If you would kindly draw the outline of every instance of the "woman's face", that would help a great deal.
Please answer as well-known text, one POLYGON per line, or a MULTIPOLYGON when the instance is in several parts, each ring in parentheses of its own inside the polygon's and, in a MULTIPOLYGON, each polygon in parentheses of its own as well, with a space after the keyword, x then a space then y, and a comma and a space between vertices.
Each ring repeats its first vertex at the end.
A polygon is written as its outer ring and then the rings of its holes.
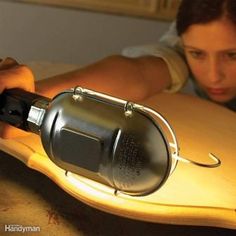
POLYGON ((195 24, 189 27, 185 33, 181 37, 186 57, 190 68, 198 84, 208 95, 214 102, 224 103, 236 97, 236 25, 232 24, 229 20, 224 18, 205 24, 195 24))

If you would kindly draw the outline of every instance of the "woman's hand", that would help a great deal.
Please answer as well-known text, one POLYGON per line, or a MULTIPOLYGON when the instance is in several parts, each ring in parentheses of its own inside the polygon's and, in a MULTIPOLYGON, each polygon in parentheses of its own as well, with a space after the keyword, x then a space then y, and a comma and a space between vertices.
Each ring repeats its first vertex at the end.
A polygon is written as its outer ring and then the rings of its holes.
MULTIPOLYGON (((20 88, 25 90, 27 91, 34 92, 35 90, 34 81, 34 77, 31 71, 27 66, 18 64, 14 59, 10 58, 6 58, 5 60, 0 60, 0 93, 1 93, 6 89, 16 88, 20 88)), ((26 135, 27 133, 14 127, 9 125, 2 122, 0 122, 0 137, 3 138, 12 138, 18 136, 26 135)))

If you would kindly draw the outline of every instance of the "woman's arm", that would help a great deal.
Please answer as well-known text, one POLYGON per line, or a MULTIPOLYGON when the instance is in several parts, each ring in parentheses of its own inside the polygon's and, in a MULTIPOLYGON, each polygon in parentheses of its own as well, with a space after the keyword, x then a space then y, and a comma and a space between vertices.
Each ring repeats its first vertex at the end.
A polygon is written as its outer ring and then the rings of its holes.
POLYGON ((152 56, 145 56, 137 58, 129 58, 121 56, 110 56, 98 62, 75 71, 43 80, 38 81, 36 84, 36 91, 41 94, 51 97, 63 90, 79 85, 80 86, 126 99, 135 101, 144 99, 170 86, 171 80, 169 72, 166 64, 162 59, 152 56))

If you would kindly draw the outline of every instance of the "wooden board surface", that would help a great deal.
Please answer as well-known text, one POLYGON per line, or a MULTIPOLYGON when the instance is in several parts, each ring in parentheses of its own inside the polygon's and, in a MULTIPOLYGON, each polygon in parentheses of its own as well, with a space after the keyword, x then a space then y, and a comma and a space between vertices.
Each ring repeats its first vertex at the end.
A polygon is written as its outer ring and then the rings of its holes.
POLYGON ((67 178, 64 171, 52 163, 45 154, 42 148, 39 138, 35 135, 31 135, 13 140, 0 140, 0 148, 15 157, 22 161, 29 167, 41 172, 46 175, 68 193, 77 199, 95 208, 121 216, 145 221, 170 224, 212 226, 236 229, 236 173, 234 169, 236 165, 236 150, 235 146, 236 134, 236 114, 224 108, 196 98, 178 94, 173 95, 165 94, 160 94, 144 102, 146 104, 160 112, 164 115, 173 127, 176 133, 181 148, 180 154, 194 160, 207 163, 211 161, 208 156, 209 151, 220 157, 222 164, 220 167, 212 169, 203 168, 183 163, 179 163, 176 169, 161 189, 154 193, 143 197, 132 197, 119 193, 114 196, 114 190, 106 186, 97 183, 77 175, 70 175, 67 178))

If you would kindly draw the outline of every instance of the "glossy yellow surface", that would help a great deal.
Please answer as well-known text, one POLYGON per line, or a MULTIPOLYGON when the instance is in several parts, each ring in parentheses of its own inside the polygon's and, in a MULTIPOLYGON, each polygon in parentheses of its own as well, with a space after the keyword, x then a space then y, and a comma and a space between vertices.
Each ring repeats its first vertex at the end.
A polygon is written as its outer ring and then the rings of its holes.
POLYGON ((39 138, 34 134, 12 140, 0 140, 0 148, 23 162, 29 167, 41 172, 46 175, 67 192, 71 195, 89 205, 104 211, 131 218, 136 219, 153 222, 174 224, 215 226, 236 229, 236 173, 235 169, 236 163, 236 150, 235 146, 236 134, 236 114, 224 108, 202 100, 184 95, 178 95, 160 94, 142 103, 160 112, 169 122, 175 130, 180 147, 180 154, 196 161, 207 163, 211 161, 208 156, 209 151, 213 153, 221 158, 222 164, 220 167, 211 169, 203 168, 189 164, 179 162, 174 172, 169 178, 162 188, 152 194, 142 197, 133 197, 118 193, 116 196, 113 189, 80 176, 71 174, 65 175, 65 171, 56 166, 50 160, 46 155, 42 148, 39 138))

